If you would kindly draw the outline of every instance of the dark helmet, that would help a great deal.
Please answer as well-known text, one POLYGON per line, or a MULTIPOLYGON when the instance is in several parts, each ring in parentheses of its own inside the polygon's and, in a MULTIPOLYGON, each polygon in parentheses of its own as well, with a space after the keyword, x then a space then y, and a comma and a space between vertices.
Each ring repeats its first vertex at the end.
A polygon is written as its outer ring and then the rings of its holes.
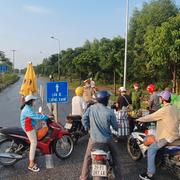
POLYGON ((101 90, 103 91, 98 91, 95 96, 95 97, 97 101, 98 102, 106 106, 107 106, 109 99, 111 94, 107 91, 105 90, 101 90))

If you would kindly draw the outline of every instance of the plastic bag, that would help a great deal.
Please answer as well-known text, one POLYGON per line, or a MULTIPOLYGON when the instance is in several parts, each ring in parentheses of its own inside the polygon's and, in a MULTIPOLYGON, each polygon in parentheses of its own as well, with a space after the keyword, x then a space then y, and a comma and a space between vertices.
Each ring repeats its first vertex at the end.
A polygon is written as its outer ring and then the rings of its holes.
POLYGON ((147 135, 144 139, 144 145, 147 146, 148 146, 155 142, 155 136, 151 135, 147 135))
POLYGON ((46 135, 48 131, 48 128, 46 124, 47 123, 43 123, 42 127, 41 128, 37 130, 37 139, 40 140, 46 135))

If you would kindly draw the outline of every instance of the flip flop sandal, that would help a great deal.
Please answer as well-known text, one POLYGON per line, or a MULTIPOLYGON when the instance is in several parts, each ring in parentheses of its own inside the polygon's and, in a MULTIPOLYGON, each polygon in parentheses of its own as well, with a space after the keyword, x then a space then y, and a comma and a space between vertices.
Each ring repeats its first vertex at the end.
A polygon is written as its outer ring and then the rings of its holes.
POLYGON ((37 167, 37 164, 34 164, 31 168, 29 165, 28 169, 34 172, 39 172, 40 170, 41 169, 37 167))

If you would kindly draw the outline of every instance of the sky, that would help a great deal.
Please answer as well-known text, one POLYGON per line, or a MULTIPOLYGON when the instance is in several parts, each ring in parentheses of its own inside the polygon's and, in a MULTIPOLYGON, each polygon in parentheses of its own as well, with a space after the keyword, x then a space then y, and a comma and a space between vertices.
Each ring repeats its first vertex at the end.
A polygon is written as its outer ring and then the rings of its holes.
MULTIPOLYGON (((60 49, 65 50, 68 48, 75 48, 83 45, 86 40, 101 39, 102 37, 111 38, 118 36, 124 37, 125 31, 125 14, 126 0, 0 0, 0 20, 1 24, 0 31, 0 51, 3 51, 8 58, 12 61, 12 50, 15 50, 15 68, 21 69, 27 66, 27 62, 32 61, 34 65, 40 64, 44 58, 49 56, 58 52, 59 48, 57 40, 51 38, 52 35, 60 40, 60 49)), ((129 0, 129 15, 131 16, 134 9, 136 8, 141 9, 143 2, 148 2, 151 0, 129 0)), ((176 4, 180 6, 180 0, 175 0, 176 4)))

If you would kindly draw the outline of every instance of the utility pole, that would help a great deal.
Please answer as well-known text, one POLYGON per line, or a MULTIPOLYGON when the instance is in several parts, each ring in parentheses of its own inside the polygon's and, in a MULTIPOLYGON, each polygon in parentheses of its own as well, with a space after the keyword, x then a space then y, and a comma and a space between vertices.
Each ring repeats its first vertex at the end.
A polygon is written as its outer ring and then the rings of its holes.
POLYGON ((128 40, 128 28, 129 14, 129 0, 126 0, 126 23, 125 38, 125 47, 124 62, 124 77, 123 86, 126 87, 126 82, 127 68, 127 54, 128 40))
POLYGON ((17 50, 12 50, 13 54, 13 72, 15 72, 15 51, 17 50))

